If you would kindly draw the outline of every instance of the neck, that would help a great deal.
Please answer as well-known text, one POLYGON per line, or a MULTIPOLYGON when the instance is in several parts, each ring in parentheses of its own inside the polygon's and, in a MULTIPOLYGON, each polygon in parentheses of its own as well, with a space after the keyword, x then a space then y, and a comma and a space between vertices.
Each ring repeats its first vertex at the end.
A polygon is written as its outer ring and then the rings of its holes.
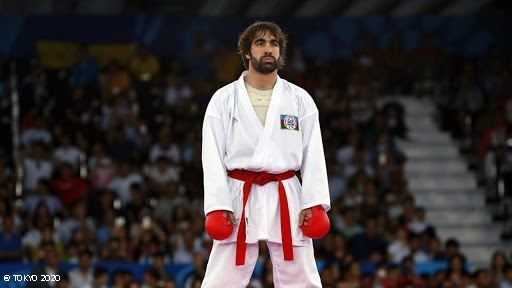
POLYGON ((248 84, 257 89, 262 90, 268 90, 272 89, 277 81, 277 70, 273 71, 273 72, 268 74, 264 74, 260 73, 252 68, 252 66, 250 66, 247 74, 244 79, 248 84))

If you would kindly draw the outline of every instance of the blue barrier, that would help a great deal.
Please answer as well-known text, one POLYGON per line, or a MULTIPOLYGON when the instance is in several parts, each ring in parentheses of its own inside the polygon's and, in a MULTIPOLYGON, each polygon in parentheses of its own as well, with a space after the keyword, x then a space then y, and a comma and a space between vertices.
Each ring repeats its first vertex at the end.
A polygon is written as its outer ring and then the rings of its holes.
MULTIPOLYGON (((185 58, 193 53, 193 45, 198 33, 202 34, 208 45, 214 46, 220 43, 232 43, 233 50, 240 31, 253 20, 232 18, 228 19, 178 17, 174 16, 110 15, 106 16, 68 15, 51 16, 39 15, 1 15, 0 20, 0 53, 15 58, 36 56, 36 45, 38 41, 43 40, 82 43, 124 43, 143 42, 150 46, 157 56, 185 58)), ((417 38, 429 33, 445 52, 451 52, 473 56, 482 55, 490 45, 497 44, 506 47, 512 46, 512 38, 503 33, 512 25, 506 17, 483 18, 476 16, 449 17, 445 16, 408 16, 404 17, 361 17, 347 18, 341 17, 301 19, 290 18, 276 20, 297 43, 305 46, 309 56, 327 60, 339 57, 350 56, 361 44, 362 35, 368 34, 374 36, 379 43, 379 49, 385 49, 386 39, 378 39, 382 35, 403 35, 402 43, 409 50, 415 49, 419 42, 417 38), (316 45, 320 44, 321 49, 310 49, 311 41, 316 45), (312 41, 312 36, 321 43, 312 41)))
MULTIPOLYGON (((39 264, 31 263, 30 264, 17 262, 10 263, 0 263, 0 287, 13 288, 22 288, 27 286, 24 281, 15 281, 12 275, 30 275, 32 271, 39 267, 39 264), (8 282, 3 277, 6 275, 12 276, 8 282)), ((111 281, 113 281, 113 274, 118 270, 122 270, 129 271, 133 276, 134 280, 140 283, 143 281, 144 272, 153 266, 133 263, 110 262, 108 263, 97 263, 92 266, 95 268, 103 268, 109 273, 111 281)), ((189 275, 195 271, 195 268, 189 264, 168 264, 164 266, 165 272, 173 277, 176 283, 178 288, 184 287, 184 282, 189 275)), ((78 264, 62 263, 57 268, 63 273, 67 273, 76 267, 78 264)))

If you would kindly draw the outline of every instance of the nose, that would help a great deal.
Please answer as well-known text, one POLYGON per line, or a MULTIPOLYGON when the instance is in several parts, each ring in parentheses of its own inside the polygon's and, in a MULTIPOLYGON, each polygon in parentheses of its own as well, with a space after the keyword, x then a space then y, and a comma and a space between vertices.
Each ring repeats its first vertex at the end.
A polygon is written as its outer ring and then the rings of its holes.
POLYGON ((272 53, 272 48, 270 44, 268 43, 264 46, 264 50, 265 54, 267 54, 271 55, 272 53))

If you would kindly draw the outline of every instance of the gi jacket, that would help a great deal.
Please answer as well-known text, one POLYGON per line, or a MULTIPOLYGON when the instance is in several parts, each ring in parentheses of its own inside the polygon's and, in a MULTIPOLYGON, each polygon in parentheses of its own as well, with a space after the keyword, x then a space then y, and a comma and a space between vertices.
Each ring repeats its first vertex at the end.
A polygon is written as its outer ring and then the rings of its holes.
MULTIPOLYGON (((302 183, 295 177, 282 181, 286 191, 290 215, 293 244, 301 246, 312 240, 304 236, 298 225, 300 210, 318 205, 322 205, 326 211, 330 209, 330 201, 325 160, 317 107, 309 94, 303 89, 279 77, 274 87, 264 126, 260 122, 252 106, 244 84, 245 71, 238 80, 219 89, 210 100, 205 115, 202 134, 202 158, 204 177, 204 214, 217 210, 228 210, 234 213, 237 224, 231 236, 221 242, 235 242, 242 209, 242 193, 243 182, 226 176, 228 170, 240 169, 273 173, 280 173, 291 170, 300 171, 302 183)), ((259 240, 268 240, 272 242, 281 243, 279 203, 277 182, 271 182, 263 186, 253 185, 246 209, 246 243, 255 243, 259 240)))

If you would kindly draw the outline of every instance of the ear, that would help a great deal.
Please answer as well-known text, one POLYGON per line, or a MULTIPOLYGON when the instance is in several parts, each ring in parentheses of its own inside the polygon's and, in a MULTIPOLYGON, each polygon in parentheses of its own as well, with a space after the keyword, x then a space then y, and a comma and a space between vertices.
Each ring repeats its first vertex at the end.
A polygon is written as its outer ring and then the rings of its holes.
POLYGON ((251 57, 250 52, 249 54, 245 54, 245 58, 249 60, 251 57))

